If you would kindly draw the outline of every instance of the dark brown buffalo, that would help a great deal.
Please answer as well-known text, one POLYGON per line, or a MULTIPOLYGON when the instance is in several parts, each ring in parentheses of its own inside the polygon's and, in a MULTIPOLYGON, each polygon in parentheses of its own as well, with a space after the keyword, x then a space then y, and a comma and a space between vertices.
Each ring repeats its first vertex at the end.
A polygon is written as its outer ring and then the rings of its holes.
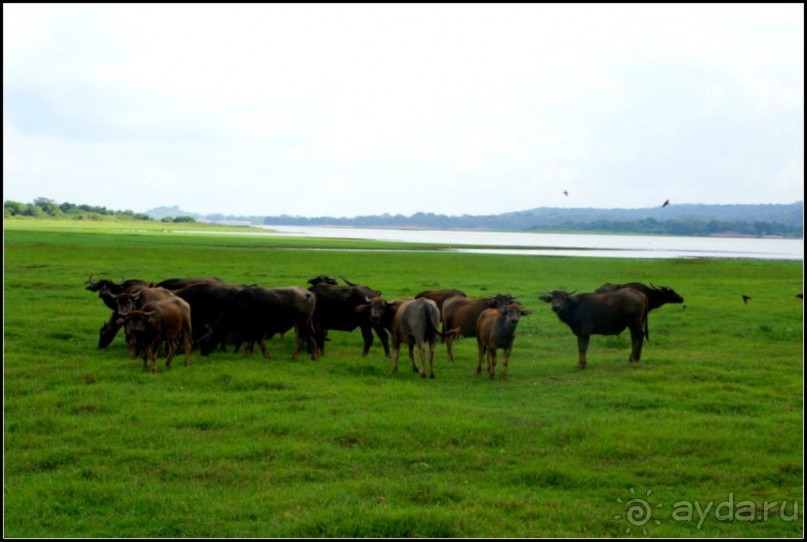
MULTIPOLYGON (((227 305, 236 294, 246 288, 245 286, 218 285, 211 282, 197 282, 172 292, 186 301, 191 306, 192 325, 194 336, 194 346, 198 345, 202 336, 209 332, 212 327, 223 313, 227 305)), ((222 348, 226 347, 226 336, 221 343, 222 348)))
POLYGON ((424 291, 416 295, 414 299, 425 298, 434 300, 442 315, 442 307, 445 301, 450 298, 456 296, 467 297, 466 293, 461 290, 455 289, 446 289, 442 290, 430 290, 424 291))
POLYGON ((503 377, 506 378, 508 365, 513 346, 516 329, 521 317, 532 314, 532 311, 525 309, 519 304, 514 303, 495 309, 487 309, 482 312, 477 320, 476 329, 478 352, 478 362, 476 373, 480 375, 483 358, 487 352, 487 372, 492 380, 495 375, 495 367, 497 363, 496 349, 503 349, 503 377))
POLYGON ((539 296, 539 299, 552 305, 552 309, 561 321, 567 324, 578 339, 579 357, 579 367, 584 368, 587 364, 586 355, 591 335, 618 335, 626 328, 630 329, 632 344, 632 350, 629 358, 630 362, 639 361, 644 338, 648 335, 648 325, 647 320, 649 303, 646 294, 630 288, 626 288, 611 292, 601 293, 587 293, 575 295, 571 292, 556 290, 547 295, 539 296))
POLYGON ((150 360, 152 373, 157 373, 156 360, 157 350, 161 344, 167 344, 166 366, 169 368, 180 339, 184 341, 185 357, 185 366, 190 364, 192 346, 191 341, 192 333, 190 307, 185 301, 175 296, 164 299, 147 303, 140 308, 129 312, 122 318, 143 356, 143 366, 145 370, 150 360))
POLYGON ((114 294, 107 292, 106 295, 115 301, 118 314, 125 315, 129 312, 140 308, 147 303, 175 296, 170 290, 162 287, 154 287, 139 285, 128 288, 119 294, 114 294))
POLYGON ((629 282, 631 283, 618 284, 606 283, 596 289, 594 293, 602 293, 609 292, 625 288, 632 288, 641 292, 647 296, 649 303, 649 310, 653 310, 667 303, 683 303, 684 299, 670 287, 664 286, 657 287, 651 283, 650 286, 637 282, 629 282))
MULTIPOLYGON (((105 324, 101 331, 101 336, 112 334, 113 327, 121 322, 121 317, 125 318, 126 315, 132 311, 142 308, 145 304, 156 301, 173 298, 174 294, 170 290, 160 287, 152 287, 141 285, 135 285, 125 290, 119 294, 114 294, 107 292, 103 294, 105 299, 109 298, 115 301, 117 308, 110 321, 105 324)), ((126 339, 130 357, 133 358, 137 356, 139 347, 133 335, 132 336, 130 325, 125 325, 126 339)))
POLYGON ((245 354, 251 353, 252 349, 251 345, 257 342, 264 357, 269 357, 265 341, 276 334, 282 334, 294 327, 296 335, 295 347, 292 356, 296 360, 303 343, 308 342, 312 360, 317 358, 317 351, 313 342, 312 329, 312 320, 317 302, 316 297, 313 293, 299 287, 277 288, 248 287, 239 291, 228 301, 224 310, 209 332, 201 338, 201 355, 209 355, 222 341, 228 334, 235 333, 244 345, 245 354))
POLYGON ((455 329, 445 333, 441 333, 438 328, 439 322, 439 311, 435 302, 425 298, 405 301, 394 307, 394 314, 391 326, 392 343, 394 355, 393 372, 397 372, 401 343, 407 343, 409 348, 409 355, 412 365, 413 371, 418 372, 422 378, 426 378, 426 368, 425 343, 429 344, 429 377, 434 379, 434 351, 437 337, 441 335, 445 337, 454 335, 459 331, 455 329), (414 355, 414 346, 417 346, 422 367, 418 368, 414 355))
POLYGON ((324 354, 324 344, 329 330, 350 331, 360 328, 363 340, 363 347, 362 356, 367 356, 373 341, 373 330, 381 342, 385 352, 385 356, 389 357, 389 345, 387 332, 380 323, 370 321, 369 313, 365 311, 356 311, 357 307, 366 303, 368 298, 380 297, 381 292, 365 286, 359 286, 352 283, 348 285, 336 285, 333 280, 321 275, 308 280, 311 286, 307 289, 314 293, 317 299, 314 320, 316 343, 316 348, 319 354, 324 354))
POLYGON ((97 281, 93 281, 93 275, 91 274, 86 282, 86 289, 93 292, 99 292, 99 296, 110 309, 116 310, 116 302, 111 298, 105 297, 104 292, 109 292, 113 294, 119 294, 130 287, 140 285, 148 285, 148 282, 138 279, 123 280, 119 283, 108 279, 101 279, 97 281))
MULTIPOLYGON (((491 308, 498 308, 513 303, 516 299, 508 294, 497 294, 497 295, 479 299, 474 299, 461 296, 453 296, 444 302, 442 310, 442 331, 459 328, 459 335, 463 337, 476 337, 476 323, 479 316, 484 310, 491 308)), ((454 336, 449 336, 445 338, 449 360, 454 361, 453 348, 454 336)))
POLYGON ((413 298, 409 298, 392 301, 388 301, 380 297, 366 298, 367 303, 358 306, 355 310, 360 313, 367 312, 369 319, 372 323, 380 324, 383 328, 391 331, 393 319, 398 307, 405 302, 413 300, 413 298))

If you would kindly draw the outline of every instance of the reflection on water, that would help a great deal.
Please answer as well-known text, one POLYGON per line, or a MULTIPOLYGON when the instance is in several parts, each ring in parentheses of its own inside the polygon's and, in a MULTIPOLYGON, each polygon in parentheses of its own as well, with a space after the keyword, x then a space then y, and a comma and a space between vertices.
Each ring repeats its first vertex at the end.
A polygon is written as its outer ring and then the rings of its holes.
POLYGON ((512 232, 443 230, 418 230, 291 226, 268 226, 265 228, 285 236, 299 236, 319 238, 341 238, 457 245, 456 251, 478 253, 559 256, 611 257, 620 258, 739 258, 785 260, 803 260, 803 239, 781 239, 615 235, 559 234, 512 232))

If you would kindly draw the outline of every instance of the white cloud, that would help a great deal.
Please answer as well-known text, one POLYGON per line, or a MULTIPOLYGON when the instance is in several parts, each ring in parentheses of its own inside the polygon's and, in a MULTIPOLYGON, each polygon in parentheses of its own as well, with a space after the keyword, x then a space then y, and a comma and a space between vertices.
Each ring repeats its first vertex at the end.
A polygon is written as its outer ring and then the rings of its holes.
POLYGON ((583 206, 655 206, 659 197, 710 203, 791 202, 803 198, 804 34, 803 5, 771 5, 351 4, 162 4, 42 5, 4 4, 4 187, 8 198, 28 201, 39 196, 117 207, 139 210, 174 203, 189 211, 243 214, 351 214, 432 212, 474 214, 515 211, 540 205, 583 206), (775 192, 767 188, 772 178, 782 183, 775 192), (107 190, 109 178, 115 179, 117 190, 107 190), (561 184, 569 186, 570 197, 562 196, 561 184))

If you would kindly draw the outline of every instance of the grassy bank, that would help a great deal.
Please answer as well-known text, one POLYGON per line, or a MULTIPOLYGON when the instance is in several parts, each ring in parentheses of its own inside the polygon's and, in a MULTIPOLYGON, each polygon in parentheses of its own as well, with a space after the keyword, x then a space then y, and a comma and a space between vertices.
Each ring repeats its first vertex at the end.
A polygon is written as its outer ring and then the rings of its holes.
POLYGON ((148 230, 93 225, 89 229, 11 220, 5 230, 4 311, 4 534, 8 537, 553 537, 669 536, 674 537, 799 537, 803 535, 803 304, 793 296, 802 289, 803 263, 729 260, 645 260, 554 258, 444 253, 401 243, 185 234, 181 225, 148 230), (214 275, 228 282, 275 286, 302 285, 311 275, 332 274, 379 289, 391 300, 431 288, 461 288, 473 296, 510 292, 536 313, 521 320, 507 380, 476 377, 476 341, 467 338, 455 345, 456 363, 448 363, 443 346, 437 352, 436 379, 423 381, 408 370, 393 375, 377 340, 367 358, 362 358, 360 333, 333 332, 323 359, 291 361, 292 337, 269 341, 271 359, 220 351, 151 375, 128 357, 120 337, 106 350, 97 350, 98 330, 110 312, 83 284, 91 272, 98 277, 154 279, 214 275), (650 314, 650 337, 640 364, 628 364, 629 336, 592 338, 587 369, 578 371, 575 337, 536 296, 548 289, 592 290, 603 283, 629 279, 671 286, 686 298, 685 306, 668 305, 650 314), (321 251, 310 248, 371 249, 421 248, 411 252, 353 250, 321 251))

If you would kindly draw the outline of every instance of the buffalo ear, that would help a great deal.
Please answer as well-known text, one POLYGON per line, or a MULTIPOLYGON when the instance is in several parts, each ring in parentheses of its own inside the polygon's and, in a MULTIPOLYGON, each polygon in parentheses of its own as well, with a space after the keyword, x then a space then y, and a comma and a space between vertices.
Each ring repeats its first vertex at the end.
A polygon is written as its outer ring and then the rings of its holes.
POLYGON ((552 301, 552 297, 548 295, 540 295, 542 296, 538 296, 538 299, 547 303, 551 303, 552 301))

